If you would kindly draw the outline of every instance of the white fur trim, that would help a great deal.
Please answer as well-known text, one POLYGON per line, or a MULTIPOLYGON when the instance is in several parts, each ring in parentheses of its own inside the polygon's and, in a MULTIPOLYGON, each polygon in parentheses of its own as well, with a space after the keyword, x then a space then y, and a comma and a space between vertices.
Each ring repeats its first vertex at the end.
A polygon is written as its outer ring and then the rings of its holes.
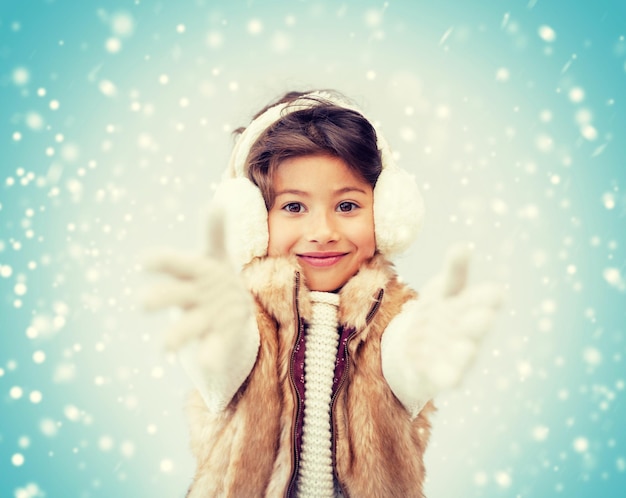
POLYGON ((216 190, 210 209, 222 211, 224 218, 224 242, 227 255, 235 268, 239 269, 256 257, 263 257, 267 252, 269 238, 268 229, 268 213, 260 190, 248 178, 232 178, 223 180, 216 190))
POLYGON ((414 419, 430 399, 436 394, 431 383, 427 383, 419 370, 420 366, 415 364, 407 354, 407 345, 414 341, 415 317, 419 312, 417 300, 411 300, 403 305, 401 312, 394 317, 386 328, 381 340, 381 361, 383 374, 392 391, 401 402, 414 419))

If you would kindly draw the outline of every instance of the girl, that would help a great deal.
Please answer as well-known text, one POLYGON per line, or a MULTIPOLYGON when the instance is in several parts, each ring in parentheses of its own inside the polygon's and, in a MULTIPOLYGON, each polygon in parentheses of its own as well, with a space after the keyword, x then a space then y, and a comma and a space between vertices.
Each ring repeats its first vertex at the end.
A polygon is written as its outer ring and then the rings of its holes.
POLYGON ((156 257, 148 266, 174 278, 151 292, 146 304, 153 309, 176 305, 185 311, 181 319, 168 333, 166 345, 177 352, 197 388, 189 404, 192 449, 197 460, 197 471, 187 497, 228 496, 238 497, 281 496, 423 497, 424 453, 430 433, 431 398, 442 389, 458 385, 499 305, 499 292, 492 286, 466 288, 467 251, 453 249, 443 274, 429 283, 420 296, 399 280, 388 258, 408 248, 420 226, 424 207, 412 177, 394 165, 389 147, 370 121, 344 97, 334 92, 318 91, 305 93, 291 92, 258 113, 247 128, 240 130, 225 178, 216 193, 210 215, 210 250, 208 255, 193 257, 170 254, 156 257))

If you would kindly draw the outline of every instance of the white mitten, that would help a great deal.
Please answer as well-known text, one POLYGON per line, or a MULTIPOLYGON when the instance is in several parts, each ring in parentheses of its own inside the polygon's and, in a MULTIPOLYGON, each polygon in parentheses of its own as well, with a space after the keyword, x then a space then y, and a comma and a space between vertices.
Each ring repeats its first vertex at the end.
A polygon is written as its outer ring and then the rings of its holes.
POLYGON ((481 341, 493 323, 496 313, 502 302, 502 290, 493 284, 466 287, 469 259, 468 250, 455 246, 448 253, 442 274, 429 281, 417 300, 407 302, 400 313, 389 324, 382 338, 382 366, 384 375, 393 392, 415 417, 427 401, 443 390, 457 386, 474 359, 481 341))
POLYGON ((144 265, 146 269, 171 277, 168 281, 153 286, 144 297, 144 305, 149 311, 170 307, 179 307, 182 312, 181 318, 166 332, 165 343, 167 350, 178 351, 181 362, 210 409, 214 411, 222 411, 249 374, 255 362, 259 345, 259 334, 253 310, 252 298, 241 279, 228 262, 224 248, 223 221, 221 213, 213 211, 209 221, 209 250, 207 255, 192 255, 170 252, 153 255, 144 265))

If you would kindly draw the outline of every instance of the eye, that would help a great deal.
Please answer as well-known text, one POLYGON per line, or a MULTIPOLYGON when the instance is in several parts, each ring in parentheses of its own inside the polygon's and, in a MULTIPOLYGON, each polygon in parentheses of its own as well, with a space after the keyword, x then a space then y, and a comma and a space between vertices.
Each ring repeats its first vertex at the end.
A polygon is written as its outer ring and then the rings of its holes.
POLYGON ((344 201, 340 203, 339 203, 337 207, 337 211, 342 212, 349 212, 353 211, 359 207, 358 205, 353 202, 348 201, 344 201))
POLYGON ((300 213, 304 211, 304 208, 302 204, 298 202, 290 202, 282 207, 282 209, 290 213, 300 213))

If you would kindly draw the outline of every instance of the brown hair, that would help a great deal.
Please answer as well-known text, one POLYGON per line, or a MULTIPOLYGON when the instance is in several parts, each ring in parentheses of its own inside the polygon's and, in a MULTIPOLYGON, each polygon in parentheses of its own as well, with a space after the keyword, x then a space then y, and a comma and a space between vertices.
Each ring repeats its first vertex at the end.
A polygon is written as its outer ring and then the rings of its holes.
MULTIPOLYGON (((356 111, 336 105, 320 96, 312 96, 305 92, 289 92, 257 113, 254 120, 268 109, 276 105, 287 103, 286 113, 290 104, 299 98, 299 105, 307 99, 311 101, 311 107, 287 113, 264 131, 251 147, 246 161, 245 170, 248 177, 261 190, 268 211, 273 204, 272 176, 279 164, 289 158, 320 154, 341 158, 351 170, 361 178, 374 187, 382 169, 381 153, 377 145, 377 138, 374 128, 366 118, 356 111)), ((344 101, 348 100, 336 92, 331 92, 344 101)), ((245 128, 239 128, 235 133, 242 133, 245 128)))

